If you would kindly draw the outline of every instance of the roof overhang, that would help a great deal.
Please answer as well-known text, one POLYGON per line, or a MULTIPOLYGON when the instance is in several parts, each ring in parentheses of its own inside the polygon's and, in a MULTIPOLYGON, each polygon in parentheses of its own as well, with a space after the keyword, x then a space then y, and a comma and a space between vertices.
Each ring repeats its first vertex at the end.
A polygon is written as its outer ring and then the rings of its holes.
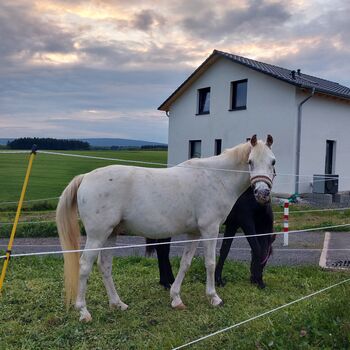
POLYGON ((183 94, 205 71, 217 61, 220 57, 220 56, 215 49, 212 54, 189 76, 163 103, 158 107, 158 110, 165 111, 169 111, 171 104, 183 94))
POLYGON ((294 81, 288 77, 283 76, 279 76, 268 71, 262 69, 257 66, 253 66, 247 61, 254 61, 240 57, 240 58, 244 60, 233 59, 230 55, 222 51, 214 50, 210 56, 176 89, 158 108, 159 110, 167 112, 170 110, 170 106, 209 68, 217 61, 221 58, 224 58, 228 59, 232 62, 242 65, 248 68, 295 86, 300 89, 306 91, 312 91, 313 88, 315 88, 315 92, 319 95, 327 96, 341 100, 349 102, 350 100, 350 96, 346 94, 339 93, 335 91, 330 91, 314 85, 301 83, 297 81, 294 81))

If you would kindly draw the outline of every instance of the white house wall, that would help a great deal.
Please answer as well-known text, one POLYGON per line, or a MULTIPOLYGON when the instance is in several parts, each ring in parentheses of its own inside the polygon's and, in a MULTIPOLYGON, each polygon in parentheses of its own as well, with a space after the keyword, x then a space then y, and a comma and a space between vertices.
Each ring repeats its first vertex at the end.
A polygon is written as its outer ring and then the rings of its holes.
MULTIPOLYGON (((171 105, 169 120, 169 146, 168 161, 169 165, 177 164, 187 159, 189 155, 189 140, 202 140, 202 157, 212 156, 214 152, 214 139, 222 139, 222 149, 229 148, 243 142, 254 134, 258 134, 258 138, 265 139, 267 134, 271 134, 274 138, 273 150, 277 158, 276 169, 278 173, 289 174, 295 174, 295 144, 297 109, 295 98, 295 87, 273 78, 222 58, 212 66, 181 96, 171 105), (247 110, 229 111, 230 105, 230 83, 241 79, 248 79, 247 98, 247 110), (197 109, 197 89, 211 87, 210 115, 196 115, 197 109)), ((274 188, 275 192, 294 193, 294 176, 281 176, 276 177, 274 188)))
MULTIPOLYGON (((339 175, 339 191, 346 191, 350 190, 350 106, 345 102, 328 97, 315 96, 303 105, 301 144, 301 151, 300 174, 308 175, 319 174, 324 174, 325 170, 326 140, 336 140, 335 161, 335 169, 334 173, 339 175)), ((311 192, 312 177, 308 176, 301 179, 304 183, 300 185, 300 192, 311 192)), ((300 102, 306 96, 299 93, 297 97, 300 102)))

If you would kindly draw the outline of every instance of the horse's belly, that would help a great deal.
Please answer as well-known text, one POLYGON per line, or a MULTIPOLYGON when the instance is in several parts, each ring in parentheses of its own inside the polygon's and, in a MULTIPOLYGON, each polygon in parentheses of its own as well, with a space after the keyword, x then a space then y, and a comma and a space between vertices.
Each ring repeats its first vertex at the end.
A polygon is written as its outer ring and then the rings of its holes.
POLYGON ((132 234, 144 236, 151 238, 164 238, 176 235, 187 233, 194 233, 198 232, 197 224, 193 217, 188 217, 186 218, 182 217, 177 220, 174 216, 170 217, 159 215, 146 216, 135 218, 132 215, 123 219, 123 224, 125 227, 127 232, 131 232, 132 234))

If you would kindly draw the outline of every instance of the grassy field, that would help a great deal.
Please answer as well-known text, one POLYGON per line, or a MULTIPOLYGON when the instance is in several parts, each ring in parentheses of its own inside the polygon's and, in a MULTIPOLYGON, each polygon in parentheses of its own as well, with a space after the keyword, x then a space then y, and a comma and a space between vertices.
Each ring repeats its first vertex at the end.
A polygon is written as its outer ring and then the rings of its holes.
MULTIPOLYGON (((136 257, 114 259, 114 275, 121 297, 131 307, 125 312, 109 310, 107 298, 100 276, 95 269, 90 279, 87 299, 93 318, 92 324, 79 324, 76 310, 66 311, 63 302, 62 278, 63 268, 63 258, 52 257, 11 259, 1 303, 0 322, 0 350, 5 349, 169 349, 244 320, 350 277, 346 272, 329 273, 315 267, 267 267, 265 277, 268 287, 262 291, 250 285, 248 265, 227 261, 225 267, 228 284, 218 291, 225 302, 224 307, 216 309, 209 306, 204 293, 205 275, 203 260, 195 258, 183 286, 182 297, 188 308, 182 312, 170 309, 169 293, 158 285, 158 269, 156 260, 136 257)), ((350 308, 349 297, 350 287, 348 283, 226 333, 215 336, 191 348, 200 349, 350 349, 350 308)), ((45 155, 39 153, 35 161, 26 199, 57 197, 73 176, 116 162, 45 155)), ((18 200, 28 159, 25 155, 0 155, 0 176, 2 183, 0 190, 0 202, 18 200)), ((297 211, 313 208, 295 205, 291 206, 290 229, 315 227, 348 222, 350 210, 293 214, 293 210, 297 211)), ((93 152, 73 152, 103 157, 140 160, 166 164, 167 153, 163 151, 97 151, 93 152)), ((53 220, 56 200, 47 202, 27 204, 20 218, 26 221, 53 220)), ((38 225, 20 225, 16 237, 57 236, 55 223, 45 223, 38 225)), ((13 221, 15 205, 0 206, 0 222, 13 221)), ((276 222, 275 231, 282 229, 282 207, 275 205, 274 209, 276 222)), ((0 225, 0 236, 8 236, 11 225, 0 225)), ((178 269, 179 261, 176 257, 173 261, 174 270, 178 269)))
MULTIPOLYGON (((195 258, 183 285, 182 296, 188 308, 183 311, 175 311, 170 308, 169 293, 158 285, 157 260, 135 257, 114 259, 114 275, 122 300, 130 305, 126 312, 109 310, 106 293, 96 267, 89 281, 87 301, 94 320, 89 324, 79 324, 78 314, 73 308, 67 312, 63 304, 62 278, 63 262, 61 258, 39 258, 22 258, 11 261, 10 267, 1 301, 0 326, 0 349, 169 349, 247 319, 350 277, 349 274, 325 272, 315 267, 267 267, 265 276, 267 289, 259 290, 248 282, 248 265, 230 262, 225 265, 225 273, 228 277, 228 284, 218 292, 225 302, 222 308, 214 308, 209 305, 204 294, 205 273, 203 259, 195 258)), ((190 348, 198 349, 350 349, 350 305, 349 300, 350 284, 347 283, 257 320, 252 321, 238 328, 210 338, 190 348)), ((175 258, 173 265, 178 268, 179 260, 175 258)))
MULTIPOLYGON (((88 172, 96 168, 119 163, 112 161, 67 157, 63 156, 42 154, 38 153, 34 161, 31 175, 26 195, 26 199, 30 200, 44 198, 58 197, 71 179, 76 175, 88 172)), ((0 187, 0 202, 13 201, 17 201, 19 198, 26 170, 28 163, 29 155, 25 154, 0 154, 0 176, 2 184, 0 187)), ((76 151, 74 152, 64 152, 67 153, 80 154, 99 157, 103 157, 130 160, 141 160, 147 162, 151 162, 167 164, 167 151, 92 151, 80 152, 76 151)))
MULTIPOLYGON (((42 154, 38 153, 34 162, 32 175, 29 184, 26 199, 34 199, 58 197, 64 188, 75 175, 90 171, 95 168, 118 163, 113 161, 77 158, 42 154)), ((0 188, 0 223, 5 222, 13 222, 16 206, 15 204, 1 204, 8 201, 17 201, 19 197, 29 156, 22 154, 0 154, 0 177, 2 181, 0 188)), ((290 230, 345 224, 349 222, 350 210, 307 213, 296 213, 297 211, 315 209, 309 206, 292 205, 290 213, 290 230)), ((92 156, 132 160, 166 164, 167 160, 167 151, 86 151, 84 152, 68 152, 75 154, 80 154, 92 156)), ((43 202, 32 202, 24 204, 21 221, 41 221, 54 220, 54 210, 57 203, 57 198, 43 202)), ((56 228, 53 223, 19 225, 16 237, 57 236, 56 228)), ((283 210, 281 206, 275 205, 275 231, 281 231, 283 227, 283 210)), ((8 237, 12 225, 1 225, 0 237, 8 237)), ((349 227, 337 228, 337 230, 349 231, 349 227)))

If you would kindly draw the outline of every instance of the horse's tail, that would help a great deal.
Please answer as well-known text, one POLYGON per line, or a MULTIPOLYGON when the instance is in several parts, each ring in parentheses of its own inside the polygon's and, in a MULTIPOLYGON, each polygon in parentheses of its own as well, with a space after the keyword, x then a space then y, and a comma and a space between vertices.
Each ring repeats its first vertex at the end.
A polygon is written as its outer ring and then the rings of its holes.
POLYGON ((149 245, 147 244, 152 244, 157 243, 157 240, 148 238, 146 238, 146 255, 147 257, 151 256, 154 252, 155 249, 155 245, 149 245))
MULTIPOLYGON (((61 245, 63 251, 68 250, 76 250, 80 249, 80 230, 77 212, 77 192, 84 176, 85 175, 78 175, 68 185, 63 192, 59 200, 56 212, 56 222, 61 245)), ((64 253, 64 269, 65 289, 66 295, 65 299, 67 307, 73 302, 75 302, 77 296, 79 280, 79 252, 72 253, 64 253)))

